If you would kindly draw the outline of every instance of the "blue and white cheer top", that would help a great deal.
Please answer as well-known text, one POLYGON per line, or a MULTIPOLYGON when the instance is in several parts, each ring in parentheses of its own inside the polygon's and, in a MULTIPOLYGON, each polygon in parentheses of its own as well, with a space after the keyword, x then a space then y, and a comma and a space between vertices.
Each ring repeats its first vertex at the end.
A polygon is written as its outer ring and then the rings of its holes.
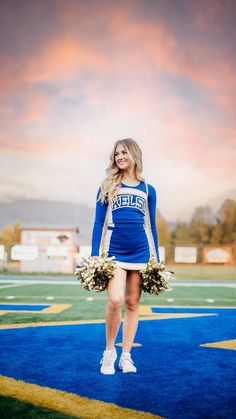
POLYGON ((159 263, 158 239, 158 235, 156 227, 156 192, 153 186, 142 181, 136 186, 128 186, 121 182, 116 199, 113 203, 103 203, 98 200, 100 192, 100 187, 97 194, 95 217, 94 225, 92 235, 92 249, 91 256, 98 256, 103 252, 107 252, 109 256, 115 256, 116 265, 126 269, 136 270, 144 268, 152 255, 159 263))

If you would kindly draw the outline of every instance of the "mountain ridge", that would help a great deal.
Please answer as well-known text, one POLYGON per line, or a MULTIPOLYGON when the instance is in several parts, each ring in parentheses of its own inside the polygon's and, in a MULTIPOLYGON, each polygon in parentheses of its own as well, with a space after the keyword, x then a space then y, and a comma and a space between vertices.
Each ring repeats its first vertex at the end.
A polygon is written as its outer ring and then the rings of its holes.
POLYGON ((0 228, 1 232, 6 225, 10 225, 16 222, 20 222, 22 227, 63 228, 68 228, 75 227, 79 228, 79 235, 81 244, 86 244, 90 242, 95 209, 82 204, 63 202, 65 201, 23 199, 19 199, 11 202, 0 202, 0 228))

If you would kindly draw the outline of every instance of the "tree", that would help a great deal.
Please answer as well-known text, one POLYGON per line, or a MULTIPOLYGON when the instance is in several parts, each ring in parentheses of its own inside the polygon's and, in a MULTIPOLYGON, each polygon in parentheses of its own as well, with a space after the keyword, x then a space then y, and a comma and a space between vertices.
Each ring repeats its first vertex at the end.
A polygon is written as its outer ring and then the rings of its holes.
POLYGON ((222 227, 222 243, 235 243, 236 241, 236 201, 227 198, 221 206, 218 212, 218 222, 221 223, 222 227))
POLYGON ((178 222, 176 228, 172 234, 172 239, 174 244, 179 244, 177 245, 184 244, 190 244, 194 242, 190 234, 189 226, 188 223, 182 222, 178 222))
POLYGON ((5 248, 7 252, 9 252, 12 244, 15 244, 20 243, 20 238, 21 224, 18 220, 16 223, 12 225, 8 225, 3 228, 3 230, 1 238, 1 243, 5 245, 5 248))
POLYGON ((194 212, 191 219, 189 228, 190 230, 190 234, 192 237, 192 241, 196 243, 198 243, 209 244, 211 240, 211 231, 214 224, 215 218, 209 206, 203 207, 197 207, 194 212))
POLYGON ((168 224, 164 218, 161 214, 159 210, 157 208, 156 217, 156 222, 158 233, 159 239, 159 243, 160 245, 164 245, 169 244, 170 238, 170 234, 168 224))
POLYGON ((189 223, 183 222, 178 222, 176 228, 171 234, 171 242, 174 244, 217 244, 236 244, 236 201, 227 198, 221 206, 216 215, 214 214, 209 206, 196 207, 189 223))
POLYGON ((220 244, 222 243, 223 229, 221 224, 220 223, 216 223, 218 224, 213 225, 211 231, 210 243, 213 244, 220 244))

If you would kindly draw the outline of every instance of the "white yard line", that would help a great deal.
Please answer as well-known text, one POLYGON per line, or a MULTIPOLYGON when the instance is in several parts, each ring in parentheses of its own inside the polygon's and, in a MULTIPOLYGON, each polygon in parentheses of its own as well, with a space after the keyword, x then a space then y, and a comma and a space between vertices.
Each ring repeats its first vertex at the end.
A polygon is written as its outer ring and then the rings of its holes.
POLYGON ((25 284, 21 284, 23 283, 18 284, 14 283, 15 284, 7 285, 0 285, 0 289, 8 288, 17 287, 21 287, 27 285, 25 284))
POLYGON ((187 280, 185 281, 181 281, 175 282, 169 281, 170 285, 174 287, 177 286, 196 287, 221 287, 236 288, 236 282, 232 281, 233 282, 224 282, 222 279, 222 282, 215 282, 211 281, 207 282, 200 280, 198 281, 200 282, 192 282, 187 280))
POLYGON ((30 280, 19 279, 15 280, 16 279, 8 280, 0 279, 0 283, 9 283, 26 285, 45 284, 63 284, 74 285, 78 285, 79 283, 79 281, 75 280, 70 280, 66 281, 62 280, 34 280, 30 279, 30 280))

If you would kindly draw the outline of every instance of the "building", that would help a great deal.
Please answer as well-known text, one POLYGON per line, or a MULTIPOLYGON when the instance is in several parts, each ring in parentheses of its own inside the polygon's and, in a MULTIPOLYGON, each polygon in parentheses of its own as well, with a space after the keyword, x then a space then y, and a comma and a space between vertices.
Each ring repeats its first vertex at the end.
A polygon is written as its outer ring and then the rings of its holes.
POLYGON ((12 254, 11 258, 14 260, 20 260, 20 270, 23 272, 35 272, 68 273, 73 273, 75 268, 75 259, 76 255, 79 250, 79 230, 77 227, 71 228, 56 228, 22 227, 21 232, 21 244, 17 245, 12 248, 12 254))

